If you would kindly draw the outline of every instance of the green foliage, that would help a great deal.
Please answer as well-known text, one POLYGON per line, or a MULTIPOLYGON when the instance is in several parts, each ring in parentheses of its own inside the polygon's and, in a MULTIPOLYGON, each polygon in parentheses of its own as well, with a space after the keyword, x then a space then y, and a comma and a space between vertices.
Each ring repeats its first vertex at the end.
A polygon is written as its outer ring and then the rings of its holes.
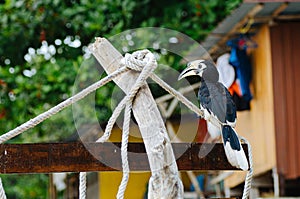
POLYGON ((32 175, 27 174, 29 175, 5 175, 1 176, 1 178, 6 189, 5 190, 7 197, 7 198, 12 199, 29 198, 36 199, 43 199, 47 198, 47 190, 48 176, 45 174, 32 175), (18 186, 15 185, 17 184, 18 186))
MULTIPOLYGON (((71 91, 75 78, 83 60, 81 46, 87 46, 95 37, 100 35, 108 37, 128 29, 145 26, 158 26, 177 30, 197 40, 203 39, 210 30, 222 19, 240 2, 239 0, 223 1, 219 0, 201 1, 190 0, 186 2, 174 1, 155 1, 145 0, 137 2, 129 0, 117 0, 111 1, 101 0, 94 2, 85 0, 55 1, 50 0, 24 1, 11 1, 0 4, 0 66, 0 91, 1 95, 0 118, 0 132, 4 132, 48 109, 71 95, 71 91), (39 53, 45 46, 55 51, 50 53, 39 53), (72 47, 69 43, 76 40, 80 41, 79 47, 72 47)), ((49 137, 56 140, 67 136, 74 131, 71 118, 71 109, 50 122, 45 122, 33 130, 33 134, 37 135, 35 139, 22 137, 22 140, 29 141, 45 140, 44 135, 49 136, 49 132, 57 132, 49 137), (65 127, 54 130, 61 125, 65 127)), ((99 121, 106 120, 110 111, 110 100, 106 100, 112 86, 108 87, 96 93, 97 108, 108 114, 99 114, 99 121)), ((180 58, 171 54, 162 61, 176 69, 181 69, 180 58)), ((86 74, 86 79, 90 78, 86 74)))
MULTIPOLYGON (((215 26, 221 20, 242 1, 234 0, 226 1, 218 0, 198 1, 194 0, 182 1, 173 0, 167 1, 143 0, 139 1, 125 0, 99 0, 95 1, 83 0, 68 0, 64 1, 54 0, 8 0, 0 2, 0 132, 4 133, 54 106, 72 95, 72 90, 78 71, 84 62, 89 62, 83 57, 87 56, 85 48, 97 36, 109 37, 129 29, 149 26, 170 28, 185 34, 200 42, 215 26)), ((75 132, 72 109, 69 108, 39 125, 25 134, 17 137, 13 142, 34 142, 63 140, 75 132)), ((8 198, 45 198, 47 178, 44 174, 29 177, 23 176, 16 179, 5 176, 4 182, 8 198)), ((99 121, 106 121, 111 113, 111 104, 115 105, 118 99, 109 99, 114 88, 114 84, 110 84, 95 93, 96 107, 97 116, 99 121)), ((94 81, 100 79, 102 73, 86 72, 81 71, 79 84, 75 85, 78 91, 94 81)), ((159 61, 164 64, 171 65, 176 69, 182 69, 181 58, 172 54, 170 54, 159 61)), ((94 122, 87 120, 92 113, 92 109, 86 108, 80 113, 81 123, 94 122)), ((164 92, 158 91, 155 95, 160 95, 164 92)))
MULTIPOLYGON (((83 45, 87 45, 96 36, 110 36, 131 28, 151 26, 171 28, 187 34, 197 40, 201 39, 240 2, 240 0, 236 0, 224 1, 220 0, 198 1, 194 0, 184 1, 156 1, 144 0, 140 1, 122 0, 101 0, 95 1, 81 0, 83 1, 75 0, 62 1, 54 0, 16 1, 11 0, 0 6, 1 19, 0 20, 0 46, 5 47, 12 46, 9 48, 0 48, 0 65, 4 64, 5 59, 9 59, 13 65, 25 63, 23 58, 29 47, 38 48, 41 41, 45 40, 53 44, 55 39, 63 39, 68 35, 75 36, 79 36, 83 45), (14 49, 18 45, 18 52, 14 49)), ((67 59, 73 59, 82 52, 74 49, 69 52, 64 52, 61 56, 67 59)))

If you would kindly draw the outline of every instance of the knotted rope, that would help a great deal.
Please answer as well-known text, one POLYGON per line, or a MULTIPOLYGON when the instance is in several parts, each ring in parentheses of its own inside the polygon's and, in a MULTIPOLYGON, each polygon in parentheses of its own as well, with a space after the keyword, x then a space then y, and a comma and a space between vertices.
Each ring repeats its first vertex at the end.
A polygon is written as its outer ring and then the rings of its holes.
MULTIPOLYGON (((129 168, 127 156, 127 150, 129 131, 130 116, 132 107, 132 102, 140 87, 146 83, 146 79, 149 77, 190 109, 201 117, 205 115, 200 109, 187 99, 179 92, 174 89, 156 75, 152 73, 157 66, 157 64, 153 54, 149 50, 135 51, 132 55, 128 54, 122 59, 120 68, 106 77, 93 84, 75 95, 71 97, 45 112, 28 121, 14 129, 0 136, 0 144, 24 132, 29 129, 34 127, 38 124, 69 106, 80 100, 89 94, 112 80, 130 69, 136 71, 140 71, 140 75, 130 91, 118 105, 109 120, 104 133, 102 137, 97 140, 97 142, 104 142, 108 140, 111 134, 111 131, 117 118, 125 107, 125 113, 123 127, 122 144, 121 148, 122 166, 124 174, 118 191, 117 198, 123 198, 129 177, 129 168)), ((243 139, 248 145, 248 149, 250 165, 250 169, 246 177, 243 199, 246 199, 249 195, 251 184, 252 174, 253 176, 251 145, 244 139, 243 139)), ((85 199, 86 195, 86 172, 80 172, 80 199, 85 199)), ((0 199, 6 199, 5 193, 1 181, 0 182, 0 199)), ((209 121, 217 126, 219 122, 210 118, 209 121)))

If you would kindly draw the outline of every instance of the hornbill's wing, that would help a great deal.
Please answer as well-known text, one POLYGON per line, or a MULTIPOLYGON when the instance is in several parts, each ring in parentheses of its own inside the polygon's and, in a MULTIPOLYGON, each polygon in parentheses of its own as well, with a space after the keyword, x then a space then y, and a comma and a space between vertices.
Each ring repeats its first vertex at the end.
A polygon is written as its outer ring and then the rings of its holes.
POLYGON ((204 83, 204 85, 201 85, 198 95, 201 107, 202 108, 206 109, 210 114, 214 116, 220 121, 223 123, 225 123, 227 119, 227 110, 229 106, 230 111, 230 112, 234 111, 230 106, 231 106, 227 99, 227 95, 226 93, 227 89, 221 84, 211 83, 204 83))

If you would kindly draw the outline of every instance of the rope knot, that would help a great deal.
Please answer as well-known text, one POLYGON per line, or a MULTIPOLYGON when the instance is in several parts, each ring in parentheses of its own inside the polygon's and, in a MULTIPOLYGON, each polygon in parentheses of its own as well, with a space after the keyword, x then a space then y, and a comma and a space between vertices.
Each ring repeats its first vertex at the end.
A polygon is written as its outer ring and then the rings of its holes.
POLYGON ((145 49, 146 50, 141 50, 133 52, 132 54, 126 53, 124 57, 124 58, 121 59, 121 66, 125 66, 133 70, 141 72, 145 67, 150 67, 151 69, 149 70, 153 71, 157 66, 157 64, 154 56, 149 50, 145 49))

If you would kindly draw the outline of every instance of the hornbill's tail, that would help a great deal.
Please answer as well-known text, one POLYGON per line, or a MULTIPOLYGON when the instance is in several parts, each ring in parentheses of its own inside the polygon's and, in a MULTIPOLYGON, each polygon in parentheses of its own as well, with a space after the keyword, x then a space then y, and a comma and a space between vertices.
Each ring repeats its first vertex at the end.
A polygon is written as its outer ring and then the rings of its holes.
POLYGON ((248 167, 248 162, 244 151, 242 147, 236 132, 232 127, 228 125, 224 125, 222 128, 222 135, 224 146, 225 152, 228 160, 231 165, 232 165, 243 170, 248 170, 249 166, 248 167))

